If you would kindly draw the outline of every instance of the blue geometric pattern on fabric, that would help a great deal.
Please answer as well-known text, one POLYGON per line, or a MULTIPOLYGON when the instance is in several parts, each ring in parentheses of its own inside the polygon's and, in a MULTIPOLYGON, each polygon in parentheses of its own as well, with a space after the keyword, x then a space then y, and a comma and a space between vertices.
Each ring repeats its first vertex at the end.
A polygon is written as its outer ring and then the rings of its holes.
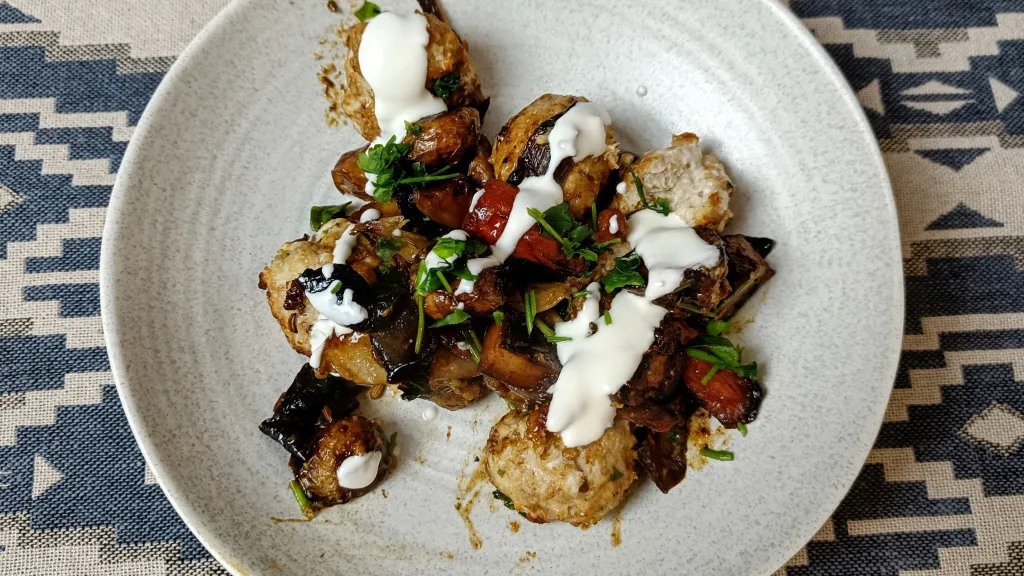
POLYGON ((871 536, 850 535, 847 526, 849 521, 894 517, 894 510, 902 516, 945 516, 971 513, 969 503, 964 499, 929 499, 922 482, 886 482, 881 465, 866 465, 859 475, 848 495, 833 514, 832 519, 835 540, 830 542, 812 541, 807 545, 810 566, 792 566, 787 569, 790 576, 862 576, 866 574, 898 576, 899 570, 925 570, 939 567, 938 548, 976 545, 976 537, 971 530, 956 530, 871 536))
POLYGON ((1000 228, 1005 226, 1002 223, 987 217, 976 211, 970 208, 963 203, 959 203, 955 208, 948 213, 936 219, 926 227, 926 230, 941 230, 964 229, 989 228, 1000 228))
POLYGON ((957 171, 970 164, 990 149, 984 148, 957 148, 955 149, 942 149, 914 150, 915 154, 932 161, 957 171))
POLYGON ((113 525, 117 530, 118 541, 124 543, 182 541, 182 556, 186 559, 205 558, 208 554, 182 523, 157 485, 144 483, 145 464, 125 418, 114 388, 109 385, 104 387, 102 402, 94 405, 59 407, 57 423, 51 426, 29 427, 19 431, 17 445, 10 447, 0 447, 0 469, 13 473, 6 479, 11 486, 0 501, 0 512, 12 512, 32 508, 32 527, 44 530, 64 528, 113 525), (32 502, 33 461, 36 455, 42 456, 65 477, 32 502))
POLYGON ((67 348, 65 335, 46 335, 44 336, 14 336, 0 337, 0 393, 5 394, 62 388, 64 384, 64 378, 68 373, 98 372, 109 371, 109 363, 105 348, 67 348))
POLYGON ((929 0, 902 1, 898 0, 791 0, 790 7, 801 18, 832 16, 842 16, 846 27, 853 28, 897 29, 940 28, 959 28, 995 25, 995 13, 1024 11, 1024 0, 973 0, 969 1, 929 0))
POLYGON ((77 317, 96 316, 100 314, 99 299, 99 284, 62 284, 56 285, 27 286, 24 290, 24 301, 35 301, 60 300, 60 317, 77 317))
POLYGON ((909 276, 905 279, 906 305, 905 330, 907 334, 921 334, 921 317, 927 317, 970 314, 1024 312, 1024 273, 1016 266, 1012 257, 1008 255, 995 255, 965 258, 937 258, 928 260, 928 274, 924 276, 909 276))
POLYGON ((26 273, 37 273, 62 272, 84 270, 95 270, 99 268, 101 238, 72 238, 63 240, 62 245, 62 256, 52 257, 30 258, 26 260, 26 273))
POLYGON ((986 496, 1024 495, 1024 458, 1003 454, 968 441, 961 432, 971 418, 995 403, 1009 406, 1019 412, 1024 412, 1024 383, 1015 381, 1010 365, 982 365, 965 367, 963 371, 964 384, 943 387, 941 404, 909 407, 910 421, 888 423, 884 425, 876 443, 877 448, 912 446, 918 461, 951 461, 957 478, 980 478, 986 496))
POLYGON ((0 212, 0 258, 6 258, 7 242, 34 240, 37 225, 47 223, 64 223, 68 221, 68 211, 72 208, 104 207, 108 203, 111 190, 109 186, 72 186, 72 176, 62 174, 52 175, 42 174, 42 161, 16 161, 14 147, 0 145, 0 184, 26 197, 25 201, 4 212, 0 212))
POLYGON ((0 24, 40 23, 40 20, 15 7, 7 2, 0 2, 0 24))

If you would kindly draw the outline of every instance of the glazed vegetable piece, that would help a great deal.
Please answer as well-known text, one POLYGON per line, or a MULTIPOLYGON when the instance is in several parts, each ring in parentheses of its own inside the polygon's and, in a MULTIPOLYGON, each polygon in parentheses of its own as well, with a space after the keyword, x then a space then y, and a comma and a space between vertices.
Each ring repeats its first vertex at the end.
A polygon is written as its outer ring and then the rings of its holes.
POLYGON ((714 317, 725 320, 735 314, 757 289, 773 277, 775 272, 764 259, 774 246, 774 241, 764 238, 750 238, 739 235, 730 235, 722 238, 729 261, 728 281, 732 287, 732 293, 715 308, 714 317))
MULTIPOLYGON (((496 137, 491 161, 497 178, 515 185, 530 177, 543 175, 548 171, 550 159, 550 147, 547 143, 548 135, 557 120, 578 102, 588 102, 584 97, 545 94, 534 101, 509 120, 496 137)), ((601 190, 618 164, 616 147, 610 125, 606 130, 607 149, 605 154, 586 157, 577 162, 568 159, 554 171, 555 179, 562 188, 564 200, 569 203, 572 216, 578 219, 588 215, 601 190)))
POLYGON ((413 198, 416 206, 423 215, 437 223, 452 229, 460 228, 469 210, 474 191, 468 178, 461 175, 454 179, 432 184, 424 188, 415 190, 413 198))
MULTIPOLYGON (((424 15, 429 39, 426 47, 427 59, 427 70, 425 88, 434 95, 442 99, 449 110, 456 110, 466 106, 476 108, 482 119, 489 102, 483 95, 480 80, 469 52, 469 45, 461 40, 451 28, 434 14, 428 13, 424 15)), ((359 22, 342 33, 348 52, 344 66, 346 79, 342 92, 341 108, 364 138, 372 142, 381 132, 375 113, 374 91, 362 73, 358 57, 360 44, 368 22, 359 22)))
POLYGON ((510 412, 500 419, 491 430, 483 459, 490 482, 510 500, 511 506, 533 523, 561 521, 577 526, 589 526, 597 522, 623 501, 634 479, 635 439, 628 423, 620 419, 596 441, 582 447, 565 449, 559 435, 546 431, 546 407, 530 412, 510 412))
POLYGON ((751 423, 756 417, 763 394, 761 386, 754 380, 742 377, 732 370, 719 367, 708 377, 714 366, 711 362, 687 356, 684 381, 689 390, 713 416, 727 428, 735 428, 738 423, 751 423))
POLYGON ((367 178, 365 173, 358 165, 358 155, 365 153, 369 145, 342 154, 331 172, 332 179, 339 192, 356 196, 368 202, 373 199, 370 195, 366 194, 365 189, 367 178))
POLYGON ((684 479, 688 467, 686 456, 688 441, 687 435, 688 425, 687 420, 683 419, 667 431, 650 431, 645 433, 639 444, 638 451, 638 463, 656 485, 660 491, 666 494, 684 479))
POLYGON ((465 107, 422 119, 411 125, 412 131, 406 135, 405 142, 412 144, 408 159, 412 162, 420 162, 435 168, 443 166, 454 166, 476 152, 480 126, 480 113, 474 108, 465 107))
POLYGON ((304 364, 289 387, 279 398, 275 404, 273 415, 260 424, 260 430, 283 446, 294 456, 305 462, 312 454, 318 421, 325 412, 331 414, 333 418, 342 418, 351 415, 359 405, 357 396, 363 389, 339 377, 331 376, 321 379, 316 377, 315 370, 308 364, 304 364))
POLYGON ((500 381, 504 384, 515 389, 532 393, 544 392, 554 381, 557 376, 557 369, 535 357, 510 350, 505 346, 505 336, 512 322, 507 319, 500 324, 496 322, 489 328, 483 341, 479 371, 484 374, 500 381))
POLYGON ((494 171, 491 161, 492 148, 490 142, 485 135, 480 134, 477 143, 474 155, 468 166, 467 175, 479 186, 483 186, 485 182, 495 177, 494 171))
POLYGON ((394 463, 388 440, 381 428, 361 415, 337 419, 320 429, 310 456, 296 471, 296 477, 307 497, 318 507, 342 504, 370 491, 387 475, 394 463))

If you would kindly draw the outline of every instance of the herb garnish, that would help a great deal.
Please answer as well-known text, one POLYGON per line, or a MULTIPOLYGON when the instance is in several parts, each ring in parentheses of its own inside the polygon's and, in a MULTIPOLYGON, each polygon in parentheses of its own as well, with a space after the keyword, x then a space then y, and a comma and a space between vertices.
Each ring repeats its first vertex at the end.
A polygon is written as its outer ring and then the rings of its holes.
POLYGON ((396 137, 392 136, 386 143, 373 146, 358 156, 357 161, 358 166, 366 173, 376 175, 373 194, 375 199, 382 204, 389 202, 393 195, 397 186, 401 184, 418 184, 429 182, 447 180, 458 177, 458 173, 450 173, 448 166, 434 173, 427 173, 424 165, 413 166, 411 176, 407 177, 401 163, 411 150, 413 144, 396 142, 396 137))
POLYGON ((544 322, 538 319, 534 321, 535 324, 545 337, 548 342, 552 343, 556 343, 569 341, 573 338, 556 335, 555 331, 544 322))
POLYGON ((640 259, 639 255, 634 253, 633 255, 625 257, 616 258, 614 267, 602 281, 605 291, 610 292, 618 288, 629 286, 643 286, 644 282, 643 278, 637 270, 640 263, 640 259))
POLYGON ((740 433, 742 437, 746 437, 748 432, 748 430, 744 422, 738 422, 737 424, 737 428, 740 433))
POLYGON ((438 257, 447 260, 455 256, 475 256, 481 254, 486 251, 487 247, 486 245, 476 240, 470 239, 464 241, 449 237, 442 237, 437 242, 432 250, 438 257))
POLYGON ((392 238, 380 237, 376 242, 376 252, 377 256, 386 262, 398 253, 405 244, 403 241, 396 238, 392 238))
POLYGON ((465 331, 470 348, 470 352, 475 362, 479 363, 481 358, 482 345, 474 330, 470 328, 465 331))
POLYGON ((594 250, 583 247, 583 243, 595 232, 585 224, 579 223, 572 219, 568 203, 563 203, 550 208, 542 213, 534 208, 528 208, 528 214, 537 221, 544 233, 556 240, 562 245, 563 252, 568 258, 579 257, 592 262, 597 262, 597 254, 594 250))
POLYGON ((440 98, 446 98, 452 94, 457 88, 461 79, 459 72, 451 72, 439 78, 435 81, 433 89, 434 94, 440 98))
POLYGON ((289 488, 298 504, 304 516, 309 519, 313 518, 314 514, 311 503, 298 481, 294 480, 289 483, 289 488))
POLYGON ((624 475, 617 467, 613 467, 613 472, 610 477, 610 481, 614 482, 624 477, 624 475))
POLYGON ((734 453, 730 451, 716 450, 704 447, 700 449, 700 454, 705 457, 716 460, 725 461, 734 461, 734 453))
POLYGON ((326 223, 340 216, 345 216, 345 212, 347 208, 351 203, 347 202, 341 205, 312 206, 310 210, 310 226, 313 231, 317 231, 326 223))
POLYGON ((528 290, 524 296, 524 303, 526 320, 526 324, 528 335, 532 334, 532 330, 534 325, 536 313, 536 296, 534 290, 528 290))
POLYGON ((378 5, 372 2, 366 1, 354 14, 360 21, 365 22, 380 14, 382 11, 378 5))
POLYGON ((499 490, 495 490, 492 494, 494 498, 502 502, 504 506, 511 510, 515 511, 525 518, 526 514, 517 510, 511 498, 506 495, 499 490))
POLYGON ((422 126, 419 124, 405 121, 405 128, 408 134, 412 134, 413 136, 417 137, 422 135, 422 126))
POLYGON ((589 295, 589 292, 586 290, 580 290, 572 295, 573 298, 581 297, 585 297, 589 295))
POLYGON ((453 293, 453 289, 447 279, 445 278, 443 270, 436 270, 435 273, 438 279, 442 285, 448 293, 453 293))
POLYGON ((335 285, 330 290, 331 294, 335 295, 342 289, 343 285, 342 281, 337 281, 335 285))
POLYGON ((691 357, 711 363, 712 367, 702 380, 705 385, 719 369, 725 369, 733 372, 742 378, 757 380, 757 362, 742 364, 740 351, 731 341, 724 337, 706 334, 691 341, 690 347, 686 349, 686 354, 691 357))
POLYGON ((642 180, 636 174, 631 165, 629 169, 632 176, 636 190, 641 201, 643 208, 652 210, 666 216, 671 212, 671 207, 668 201, 664 198, 655 198, 653 206, 649 204, 645 196, 642 180))
POLYGON ((505 318, 504 313, 500 310, 495 310, 492 315, 495 321, 498 325, 502 324, 505 318))
POLYGON ((428 327, 435 328, 460 324, 470 319, 470 315, 462 309, 456 309, 451 313, 433 323, 428 327))
POLYGON ((727 321, 712 319, 707 324, 705 328, 706 333, 712 336, 719 336, 729 329, 729 324, 727 321))
POLYGON ((606 310, 603 316, 604 317, 604 321, 606 325, 611 325, 612 323, 612 317, 609 310, 606 310))

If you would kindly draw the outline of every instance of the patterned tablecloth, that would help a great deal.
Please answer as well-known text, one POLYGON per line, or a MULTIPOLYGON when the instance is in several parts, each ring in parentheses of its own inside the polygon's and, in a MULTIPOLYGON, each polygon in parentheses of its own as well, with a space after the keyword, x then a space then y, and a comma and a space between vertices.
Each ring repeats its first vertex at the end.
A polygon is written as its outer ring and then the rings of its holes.
MULTIPOLYGON (((902 360, 881 434, 850 494, 809 544, 778 572, 791 575, 1024 575, 1024 144, 1024 0, 790 0, 790 5, 839 63, 869 116, 892 176, 901 221, 907 304, 902 360)), ((225 4, 225 0, 0 0, 0 575, 176 574, 191 575, 225 573, 181 523, 149 473, 129 430, 111 380, 100 327, 97 271, 104 213, 118 165, 146 102, 186 42, 225 4)))

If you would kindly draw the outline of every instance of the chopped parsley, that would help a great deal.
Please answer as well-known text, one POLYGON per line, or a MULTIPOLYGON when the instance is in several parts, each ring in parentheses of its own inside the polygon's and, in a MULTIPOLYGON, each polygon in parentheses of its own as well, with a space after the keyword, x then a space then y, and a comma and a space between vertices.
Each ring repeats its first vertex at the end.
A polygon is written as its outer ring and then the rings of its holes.
POLYGON ((544 233, 559 242, 562 246, 563 252, 568 258, 579 257, 591 262, 597 262, 597 254, 593 249, 582 246, 594 232, 589 226, 575 221, 569 213, 569 203, 563 203, 553 207, 542 213, 534 208, 528 208, 528 214, 537 221, 544 233))
POLYGON ((436 270, 435 273, 438 279, 442 285, 448 293, 453 293, 453 289, 447 279, 445 278, 443 270, 436 270))
POLYGON ((410 152, 413 144, 396 142, 396 137, 392 136, 385 144, 377 144, 359 155, 357 159, 357 164, 365 173, 376 175, 373 196, 379 202, 384 204, 390 201, 398 185, 403 184, 408 185, 456 178, 458 174, 450 171, 447 166, 434 173, 427 173, 425 166, 419 163, 414 163, 411 169, 411 174, 407 176, 403 167, 402 162, 410 152))
POLYGON ((589 292, 586 290, 580 290, 572 295, 573 298, 581 297, 585 297, 589 295, 589 292))
POLYGON ((396 238, 392 238, 380 237, 376 242, 376 252, 377 256, 386 262, 398 253, 405 244, 403 241, 396 238))
POLYGON ((742 422, 738 422, 737 425, 737 429, 740 433, 742 437, 746 437, 748 432, 748 430, 746 424, 742 422))
POLYGON ((611 325, 612 323, 612 317, 609 311, 606 310, 603 316, 604 317, 604 321, 606 325, 611 325))
POLYGON ((345 216, 346 209, 351 203, 347 202, 341 205, 312 206, 310 210, 310 226, 313 231, 317 231, 326 223, 340 216, 345 216))
POLYGON ((342 281, 338 281, 330 290, 331 294, 335 294, 335 295, 342 289, 343 285, 342 281))
POLYGON ((363 5, 356 12, 356 18, 359 18, 359 22, 365 22, 381 13, 380 7, 372 2, 363 2, 363 5))
POLYGON ((637 192, 642 204, 643 208, 652 210, 666 216, 671 212, 671 207, 668 201, 664 198, 655 198, 652 206, 646 198, 642 181, 636 174, 630 165, 629 170, 634 182, 637 192))
POLYGON ((729 329, 729 323, 726 321, 714 319, 707 323, 705 330, 708 335, 715 336, 719 336, 729 329))
POLYGON ((505 318, 504 313, 500 310, 495 310, 492 315, 495 321, 498 325, 502 324, 505 318))
POLYGON ((624 475, 617 467, 613 467, 613 472, 610 477, 610 481, 614 482, 624 477, 624 475))
POLYGON ((544 322, 540 320, 535 320, 534 322, 537 327, 545 337, 548 342, 552 343, 556 343, 570 341, 573 339, 569 337, 559 336, 556 335, 555 331, 544 322))
POLYGON ((757 362, 742 364, 740 351, 731 341, 724 337, 706 334, 691 341, 690 346, 685 350, 688 356, 710 363, 712 367, 702 380, 702 383, 707 384, 717 371, 721 369, 732 371, 742 378, 757 380, 757 362))
POLYGON ((470 328, 465 331, 470 349, 470 352, 475 362, 479 363, 481 358, 482 345, 474 330, 470 328))
POLYGON ((531 335, 534 325, 536 313, 536 296, 534 290, 528 290, 524 296, 524 302, 527 333, 531 335))
POLYGON ((639 255, 634 253, 633 255, 625 257, 616 258, 614 267, 602 281, 605 291, 610 292, 618 288, 629 286, 643 286, 644 282, 643 278, 637 269, 640 263, 640 259, 639 255))
POLYGON ((458 88, 461 78, 460 74, 457 72, 451 72, 439 78, 435 81, 433 89, 434 94, 440 98, 447 98, 458 88))
POLYGON ((451 313, 430 325, 429 328, 435 328, 460 324, 470 319, 470 315, 462 309, 456 309, 451 313))
POLYGON ((314 514, 311 503, 300 484, 298 481, 294 480, 289 483, 289 488, 293 496, 297 502, 304 516, 311 519, 314 514))
POLYGON ((422 126, 419 124, 405 121, 405 128, 408 134, 412 134, 413 136, 418 137, 422 135, 422 126))
POLYGON ((506 508, 511 510, 516 511, 525 518, 526 514, 517 510, 511 498, 506 495, 499 490, 495 490, 492 494, 494 498, 502 502, 506 508))
POLYGON ((481 254, 486 251, 487 247, 486 245, 473 239, 469 239, 464 241, 449 237, 442 237, 437 242, 432 250, 437 256, 446 260, 456 256, 475 256, 481 254))

